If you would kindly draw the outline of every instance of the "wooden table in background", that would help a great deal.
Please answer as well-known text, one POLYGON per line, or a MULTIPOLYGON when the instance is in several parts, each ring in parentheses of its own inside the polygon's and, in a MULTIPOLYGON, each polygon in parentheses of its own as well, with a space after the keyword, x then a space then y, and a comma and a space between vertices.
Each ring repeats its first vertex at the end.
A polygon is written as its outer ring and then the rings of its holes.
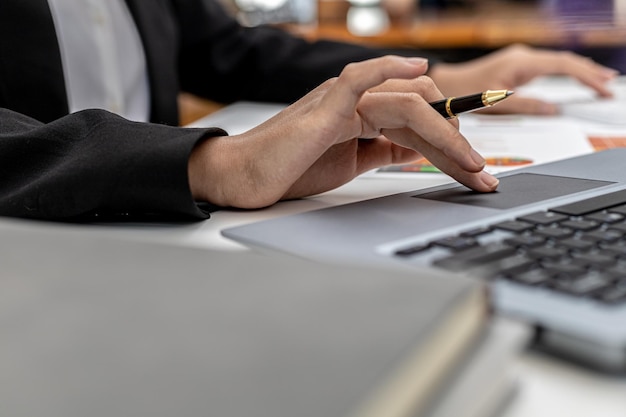
POLYGON ((425 10, 417 10, 412 17, 403 22, 393 23, 390 28, 382 33, 372 36, 355 36, 348 31, 345 22, 345 0, 320 0, 320 22, 315 26, 290 26, 289 29, 310 39, 328 38, 363 43, 395 47, 439 48, 496 48, 515 43, 524 43, 537 46, 562 46, 603 47, 626 46, 626 16, 614 16, 602 11, 592 11, 579 16, 570 14, 557 16, 539 2, 529 2, 494 0, 479 0, 468 6, 439 11, 425 10), (326 12, 327 8, 335 12, 326 12))

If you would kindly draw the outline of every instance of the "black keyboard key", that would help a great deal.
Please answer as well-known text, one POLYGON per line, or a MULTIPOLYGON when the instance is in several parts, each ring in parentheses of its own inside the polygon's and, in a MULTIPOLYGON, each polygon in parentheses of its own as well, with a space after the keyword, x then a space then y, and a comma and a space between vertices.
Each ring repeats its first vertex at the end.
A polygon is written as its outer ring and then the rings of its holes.
POLYGON ((626 222, 622 222, 615 224, 611 224, 609 227, 609 229, 619 231, 623 233, 624 234, 626 234, 626 222))
POLYGON ((604 289, 610 286, 612 280, 608 277, 594 274, 590 274, 573 280, 568 280, 558 281, 554 286, 554 288, 574 295, 587 295, 604 289))
POLYGON ((545 243, 547 241, 544 237, 533 235, 520 235, 505 239, 503 243, 520 248, 526 248, 539 246, 545 243))
POLYGON ((565 220, 569 218, 568 216, 548 211, 541 211, 518 217, 517 220, 535 224, 546 225, 565 220))
POLYGON ((493 228, 512 232, 519 233, 533 229, 534 225, 530 223, 519 221, 512 220, 510 221, 506 221, 495 224, 493 228))
POLYGON ((481 228, 477 228, 465 231, 461 233, 460 232, 460 236, 467 237, 475 237, 483 235, 491 232, 493 230, 489 227, 479 227, 481 228))
POLYGON ((595 247, 595 242, 588 240, 581 239, 577 237, 570 238, 559 240, 556 246, 560 248, 564 248, 569 250, 580 251, 586 251, 591 249, 595 247))
POLYGON ((575 218, 577 219, 567 220, 560 223, 560 226, 572 229, 578 231, 586 231, 596 229, 602 225, 598 222, 593 220, 587 220, 579 218, 575 218))
POLYGON ((588 267, 592 267, 596 269, 605 269, 614 265, 617 263, 617 260, 612 256, 599 253, 580 253, 582 254, 577 254, 572 257, 572 262, 577 265, 588 267))
POLYGON ((434 264, 440 267, 454 271, 458 271, 480 264, 508 257, 516 253, 516 248, 498 243, 496 244, 490 244, 483 246, 476 246, 456 253, 450 256, 434 261, 434 264))
POLYGON ((527 256, 537 259, 558 259, 563 257, 569 254, 567 249, 549 246, 542 246, 540 247, 532 248, 527 251, 527 256))
POLYGON ((622 205, 616 206, 611 208, 607 210, 614 213, 619 213, 625 216, 626 216, 626 204, 624 204, 622 205))
MULTIPOLYGON (((626 242, 621 241, 613 243, 601 245, 601 249, 606 253, 622 259, 626 259, 626 242)), ((626 270, 625 273, 626 275, 626 270)))
POLYGON ((603 242, 615 242, 621 239, 623 235, 620 231, 614 230, 606 229, 608 230, 598 230, 585 233, 580 238, 598 243, 603 242))
POLYGON ((529 258, 525 256, 516 254, 508 257, 498 259, 488 262, 481 263, 478 267, 474 268, 470 271, 474 274, 483 278, 491 278, 524 272, 539 266, 536 260, 529 258))
POLYGON ((477 241, 473 237, 451 236, 431 242, 432 245, 444 247, 450 249, 457 251, 466 249, 478 245, 477 241))
POLYGON ((517 282, 523 283, 529 285, 539 285, 547 283, 554 276, 544 269, 536 268, 511 274, 508 274, 508 278, 509 278, 517 282))
POLYGON ((536 230, 535 233, 541 236, 552 239, 561 239, 573 236, 574 234, 574 230, 568 228, 560 227, 547 227, 545 228, 536 230))
POLYGON ((586 268, 572 263, 568 261, 562 262, 547 262, 543 264, 543 267, 550 273, 561 278, 575 278, 583 275, 587 272, 586 268))
POLYGON ((598 300, 608 303, 613 304, 620 303, 626 301, 626 286, 622 285, 615 286, 609 287, 597 293, 595 296, 598 300))
POLYGON ((607 269, 605 272, 616 278, 621 279, 626 278, 626 264, 622 263, 618 263, 618 264, 612 267, 607 269))
POLYGON ((430 245, 426 244, 421 244, 419 245, 415 245, 404 249, 398 250, 395 253, 396 256, 407 257, 412 256, 430 249, 430 245))
POLYGON ((573 203, 568 204, 552 208, 549 210, 554 212, 574 216, 580 216, 606 209, 619 205, 626 204, 626 190, 622 190, 615 192, 587 199, 573 203))
POLYGON ((624 220, 625 216, 623 214, 612 212, 604 211, 593 213, 585 216, 586 219, 596 221, 603 223, 607 223, 612 224, 624 220))

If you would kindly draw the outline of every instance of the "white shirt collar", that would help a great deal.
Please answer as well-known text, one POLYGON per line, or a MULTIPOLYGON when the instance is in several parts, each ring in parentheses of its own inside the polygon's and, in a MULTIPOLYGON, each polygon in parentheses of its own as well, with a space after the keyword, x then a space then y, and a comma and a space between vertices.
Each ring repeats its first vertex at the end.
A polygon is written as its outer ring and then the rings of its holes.
POLYGON ((149 88, 146 64, 143 47, 135 24, 124 0, 48 0, 52 13, 60 47, 70 112, 91 108, 99 108, 108 110, 134 121, 147 121, 149 117, 149 88))

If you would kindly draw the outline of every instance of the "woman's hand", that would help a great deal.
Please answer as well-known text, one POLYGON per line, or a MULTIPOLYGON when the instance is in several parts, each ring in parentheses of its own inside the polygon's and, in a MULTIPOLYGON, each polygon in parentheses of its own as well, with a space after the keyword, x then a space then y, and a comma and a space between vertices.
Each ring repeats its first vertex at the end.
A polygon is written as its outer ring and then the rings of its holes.
MULTIPOLYGON (((521 45, 514 45, 477 59, 459 64, 439 64, 430 71, 429 75, 446 96, 459 96, 478 92, 489 89, 504 89, 513 90, 538 76, 547 75, 563 75, 570 76, 593 89, 602 97, 611 97, 611 92, 607 87, 607 82, 614 78, 618 73, 614 70, 595 63, 591 59, 569 52, 553 51, 536 49, 521 45)), ((484 112, 499 113, 517 113, 547 115, 557 114, 557 107, 553 104, 538 100, 515 95, 493 107, 483 110, 484 112)))
POLYGON ((223 206, 258 208, 270 205, 281 199, 297 198, 320 193, 338 187, 365 171, 389 164, 410 162, 423 155, 445 172, 472 189, 485 192, 492 191, 497 187, 498 180, 482 171, 485 161, 458 131, 458 125, 441 117, 428 103, 444 97, 429 77, 422 76, 428 68, 424 59, 388 56, 347 65, 340 76, 325 83, 268 121, 241 135, 210 138, 198 145, 191 156, 189 164, 190 187, 195 198, 223 206))

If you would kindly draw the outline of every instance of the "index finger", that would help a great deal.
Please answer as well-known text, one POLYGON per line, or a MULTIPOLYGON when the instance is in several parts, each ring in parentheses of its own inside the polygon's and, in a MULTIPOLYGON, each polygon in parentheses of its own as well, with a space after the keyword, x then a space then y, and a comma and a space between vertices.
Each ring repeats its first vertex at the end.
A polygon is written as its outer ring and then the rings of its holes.
POLYGON ((325 107, 333 109, 350 118, 354 112, 361 97, 367 90, 380 84, 387 80, 395 78, 408 79, 417 77, 425 73, 428 67, 428 61, 423 58, 407 58, 396 56, 387 56, 356 63, 348 64, 341 73, 333 85, 322 98, 322 103, 325 107))
POLYGON ((607 87, 607 82, 614 78, 619 73, 615 70, 601 65, 588 58, 566 51, 555 53, 543 53, 539 58, 540 62, 534 68, 546 68, 550 73, 555 74, 569 75, 598 92, 602 96, 608 97, 613 95, 612 91, 607 87))

